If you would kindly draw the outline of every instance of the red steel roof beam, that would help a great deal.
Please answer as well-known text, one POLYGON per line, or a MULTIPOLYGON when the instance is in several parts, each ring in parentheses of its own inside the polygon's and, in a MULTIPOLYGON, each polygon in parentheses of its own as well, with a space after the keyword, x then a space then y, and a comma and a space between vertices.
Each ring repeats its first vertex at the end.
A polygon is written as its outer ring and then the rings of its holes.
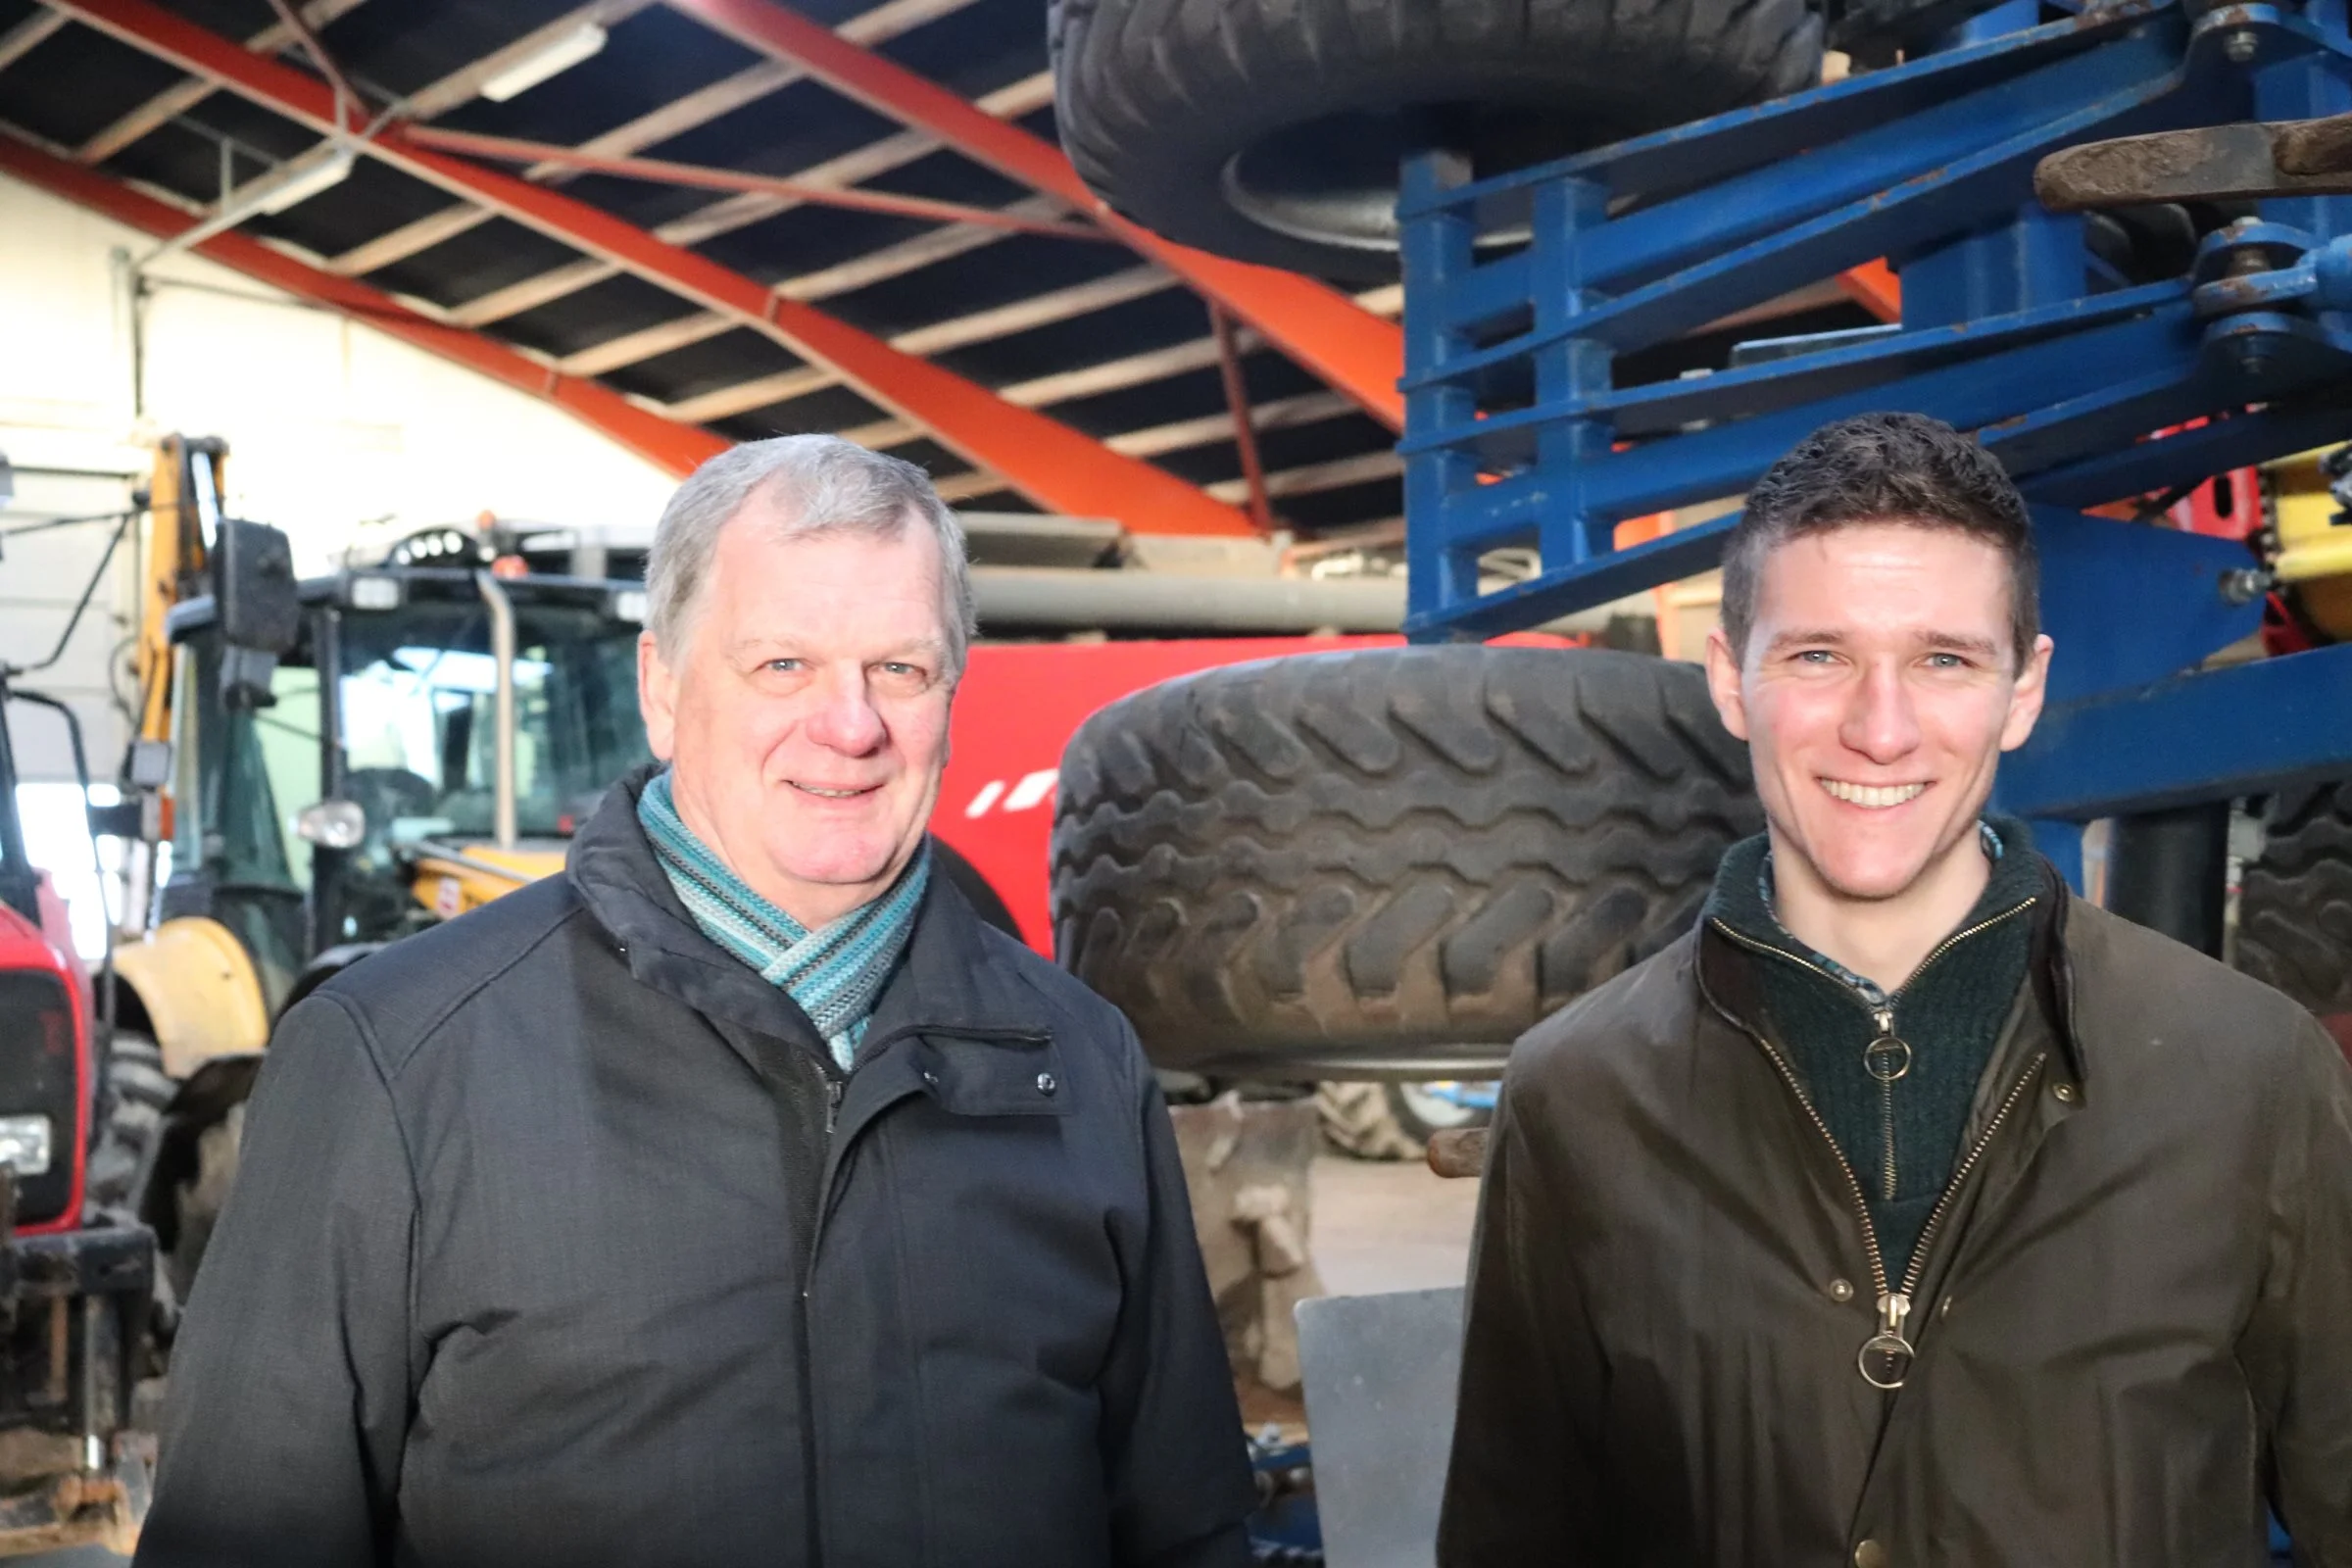
MULTIPOLYGON (((806 359, 826 366, 868 399, 918 424, 978 467, 989 468, 1050 511, 1114 518, 1144 532, 1249 535, 1254 532, 1247 514, 1161 469, 1115 452, 1062 423, 1005 401, 984 388, 807 305, 782 298, 757 281, 571 197, 422 147, 394 124, 361 146, 386 164, 768 334, 806 359)), ((324 83, 143 0, 52 0, 63 13, 324 135, 336 131, 333 93, 324 83)))
MULTIPOLYGON (((698 427, 680 424, 644 410, 600 384, 557 371, 480 334, 436 322, 363 283, 312 268, 249 236, 230 231, 197 243, 192 249, 207 259, 316 305, 332 309, 379 331, 553 405, 655 466, 680 478, 730 443, 698 427)), ((0 172, 164 240, 195 227, 202 220, 87 168, 0 135, 0 172)))
POLYGON ((753 50, 796 64, 814 78, 885 116, 930 132, 955 150, 1011 178, 1063 200, 1258 331, 1262 336, 1395 431, 1402 429, 1402 340, 1400 327, 1366 312, 1342 292, 1298 274, 1215 257, 1169 241, 1120 217, 1091 191, 1057 145, 984 113, 960 96, 770 0, 667 0, 668 4, 753 50))
POLYGON ((693 187, 773 194, 808 204, 865 211, 943 223, 966 223, 1085 241, 1106 242, 1113 238, 1097 226, 852 186, 824 186, 785 178, 666 161, 596 153, 556 144, 412 124, 403 127, 405 140, 418 146, 502 162, 550 165, 628 178, 693 187))

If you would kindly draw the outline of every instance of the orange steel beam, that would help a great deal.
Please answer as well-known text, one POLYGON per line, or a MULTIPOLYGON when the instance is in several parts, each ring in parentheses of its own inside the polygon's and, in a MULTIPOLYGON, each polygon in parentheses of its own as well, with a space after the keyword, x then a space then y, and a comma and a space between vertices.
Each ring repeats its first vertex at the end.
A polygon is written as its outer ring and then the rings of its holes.
MULTIPOLYGON (((335 310, 382 332, 553 405, 650 463, 680 478, 730 445, 722 438, 640 409, 618 394, 592 381, 561 373, 480 334, 436 322, 363 283, 312 268, 233 229, 198 243, 193 249, 207 259, 316 305, 335 310)), ((202 220, 95 171, 5 136, 0 136, 0 172, 159 238, 172 239, 202 220)))
MULTIPOLYGON (((579 199, 422 147, 395 123, 362 145, 365 151, 398 170, 514 220, 774 338, 804 358, 826 366, 868 399, 930 431, 939 441, 1054 512, 1116 518, 1145 532, 1249 535, 1254 532, 1247 514, 1150 464, 1119 455, 1065 424, 1017 406, 963 378, 691 251, 670 244, 579 199)), ((55 0, 54 9, 325 136, 336 130, 332 90, 322 82, 143 0, 55 0)))
POLYGON ((1092 223, 1060 220, 855 187, 817 185, 779 177, 662 160, 597 154, 563 145, 412 124, 405 126, 402 134, 413 145, 502 162, 553 165, 617 176, 685 186, 773 194, 808 204, 873 212, 945 223, 967 223, 1086 241, 1108 242, 1112 237, 1092 223))
POLYGON ((956 94, 770 0, 667 0, 668 4, 756 52, 797 65, 814 78, 885 116, 929 132, 955 150, 1017 181, 1063 200, 1258 331, 1264 338, 1394 430, 1403 428, 1401 328, 1362 309, 1342 292, 1298 274, 1219 258, 1168 241, 1115 214, 1090 190, 1058 146, 982 111, 956 94))

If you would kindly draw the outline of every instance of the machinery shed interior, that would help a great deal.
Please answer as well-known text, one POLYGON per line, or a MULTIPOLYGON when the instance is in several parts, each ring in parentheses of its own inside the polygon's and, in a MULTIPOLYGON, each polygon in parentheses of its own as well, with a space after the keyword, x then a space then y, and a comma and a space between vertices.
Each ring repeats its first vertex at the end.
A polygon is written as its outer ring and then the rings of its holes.
MULTIPOLYGON (((451 154, 569 199, 647 236, 938 368, 1001 400, 944 430, 920 409, 877 402, 860 363, 834 364, 736 312, 710 309, 659 255, 621 259, 507 198, 457 194, 398 160, 361 156, 346 178, 278 212, 253 214, 238 229, 334 278, 363 282, 424 318, 510 348, 549 373, 612 389, 633 407, 717 440, 829 430, 923 464, 954 504, 1002 513, 1041 507, 1006 409, 1041 412, 1118 457, 1150 465, 1230 508, 1250 503, 1207 304, 1176 271, 1089 223, 1068 197, 1010 175, 998 149, 968 149, 891 106, 903 67, 1017 133, 1039 157, 1058 161, 1045 21, 1036 0, 824 0, 800 12, 857 46, 871 80, 826 80, 712 21, 728 9, 610 0, 568 7, 540 0, 313 0, 303 15, 357 99, 354 127, 396 114, 402 125, 506 143, 450 141, 451 154), (981 221, 952 221, 609 172, 631 158, 724 172, 979 210, 981 221), (500 102, 483 91, 591 27, 605 39, 595 54, 500 102), (514 143, 538 144, 546 156, 517 163, 514 143)), ((159 11, 318 81, 312 58, 263 0, 51 9, 33 0, 0 0, 0 134, 111 185, 200 215, 232 191, 321 152, 318 129, 241 92, 213 88, 135 40, 159 11)), ((1271 513, 1298 535, 1397 527, 1402 502, 1392 429, 1362 406, 1362 383, 1333 385, 1249 325, 1243 303, 1237 344, 1271 513)), ((1752 321, 1648 351, 1620 374, 1651 380, 1721 361, 1752 321)), ((1782 332, 1837 329, 1874 319, 1832 289, 1782 302, 1782 332)), ((1359 290, 1332 320, 1377 350, 1401 308, 1395 285, 1359 290)), ((1153 529, 1148 502, 1129 522, 1153 529)))
MULTIPOLYGON (((1480 1184, 1500 1191, 1533 1032, 1580 997, 1663 995, 1753 1037, 1814 1167, 1789 1189, 1853 1200, 1868 1275, 1806 1261, 1789 1297, 1856 1337, 1865 1384, 1901 1390, 2026 1168, 1978 1156, 2100 1111, 2104 1084, 2044 1049, 2001 1100, 1988 1068, 1908 1271, 1886 1269, 1862 1169, 1773 1037, 1716 999, 1707 933, 1794 961, 1869 1013, 1884 1203, 1894 1204, 1909 981, 1970 937, 2033 907, 2030 986, 2003 970, 1999 1037, 2075 1012, 2063 911, 2086 903, 2256 978, 2314 1075, 2352 1054, 2352 46, 2341 0, 0 0, 0 1556, 135 1541, 183 1312, 244 1158, 244 1108, 290 1010, 379 954, 575 869, 584 824, 635 832, 703 923, 657 816, 613 809, 662 731, 675 607, 646 570, 675 482, 742 442, 823 433, 916 465, 961 523, 977 636, 906 594, 925 630, 877 653, 754 656, 741 714, 812 733, 793 681, 893 679, 933 767, 884 887, 955 886, 981 919, 1114 1005, 1159 1085, 1255 1473, 1257 1564, 1431 1562, 1480 1184), (1906 441, 1905 507, 1815 504, 1748 562, 1855 527, 1985 570, 1873 578, 1750 648, 1723 554, 1792 449, 1855 417, 1884 446, 1815 481, 1834 490, 1906 441), (1932 868, 1994 876, 2021 818, 2041 889, 1993 918, 1945 919, 1886 973, 1803 934, 1772 867, 1807 805, 1910 880, 1879 899, 1822 873, 1803 893, 1883 933, 1922 906, 1932 868), (50 1444, 32 1476, 12 1470, 18 1427, 50 1444), (11 1065, 29 1017, 46 1043, 39 1074, 11 1065), (1785 948, 1733 928, 1752 901, 1785 948)), ((873 1108, 852 1093, 865 1018, 815 1053, 819 1240, 845 1145, 898 1110, 957 1117, 963 1060, 873 1108)), ((759 757, 729 808, 837 826, 902 781, 771 779, 787 739, 759 757)), ((1056 1059, 970 1116, 1075 1115, 1077 1078, 1056 1059)), ((2288 1504, 2250 1492, 2241 1544, 2290 1561, 2288 1504)), ((899 548, 889 522, 744 549, 899 548)), ((790 950, 886 906, 886 901, 765 927, 790 950)), ((754 621, 804 589, 798 555, 750 595, 754 621)), ((726 949, 801 1004, 784 958, 726 949)), ((928 1028, 886 1028, 885 1046, 940 1052, 928 1028)), ((986 1050, 1055 1040, 985 1022, 986 1050)), ((860 607, 864 571, 809 592, 860 607)), ((2261 995, 2185 951, 2180 971, 2261 995)))

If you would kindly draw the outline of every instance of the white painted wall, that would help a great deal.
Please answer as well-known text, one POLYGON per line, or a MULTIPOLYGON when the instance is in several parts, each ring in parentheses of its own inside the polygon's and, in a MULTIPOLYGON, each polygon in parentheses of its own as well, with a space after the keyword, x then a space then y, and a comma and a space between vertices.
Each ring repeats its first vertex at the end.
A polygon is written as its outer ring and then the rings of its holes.
MULTIPOLYGON (((491 512, 504 518, 607 528, 648 528, 675 484, 666 474, 549 406, 332 314, 312 309, 195 257, 174 256, 153 269, 136 357, 129 292, 117 254, 145 255, 150 237, 0 176, 0 448, 17 466, 146 474, 150 436, 171 430, 228 438, 230 511, 287 529, 302 573, 322 571, 343 549, 491 512)), ((103 526, 0 541, 0 662, 23 664, 51 648, 106 539, 103 526)), ((112 776, 126 733, 107 695, 106 661, 127 632, 133 605, 126 552, 60 665, 39 683, 74 704, 90 733, 93 772, 112 776)), ((123 506, 127 480, 22 473, 0 528, 123 506)), ((25 775, 60 780, 71 772, 56 719, 12 712, 25 775)))

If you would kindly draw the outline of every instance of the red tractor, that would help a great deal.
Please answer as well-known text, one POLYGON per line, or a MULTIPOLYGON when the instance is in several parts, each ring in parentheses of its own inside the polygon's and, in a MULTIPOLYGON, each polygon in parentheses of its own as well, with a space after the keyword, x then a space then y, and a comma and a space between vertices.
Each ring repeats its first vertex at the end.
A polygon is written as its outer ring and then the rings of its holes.
MULTIPOLYGON (((92 1158, 103 1146, 102 1024, 93 1008, 94 989, 73 946, 65 904, 25 852, 6 710, 0 710, 0 1557, 94 1543, 126 1551, 145 1509, 148 1468, 145 1442, 129 1433, 129 1394, 145 1336, 154 1268, 154 1236, 133 1219, 93 1200, 92 1158)), ((54 699, 10 688, 0 669, 0 701, 61 709, 54 699)))

